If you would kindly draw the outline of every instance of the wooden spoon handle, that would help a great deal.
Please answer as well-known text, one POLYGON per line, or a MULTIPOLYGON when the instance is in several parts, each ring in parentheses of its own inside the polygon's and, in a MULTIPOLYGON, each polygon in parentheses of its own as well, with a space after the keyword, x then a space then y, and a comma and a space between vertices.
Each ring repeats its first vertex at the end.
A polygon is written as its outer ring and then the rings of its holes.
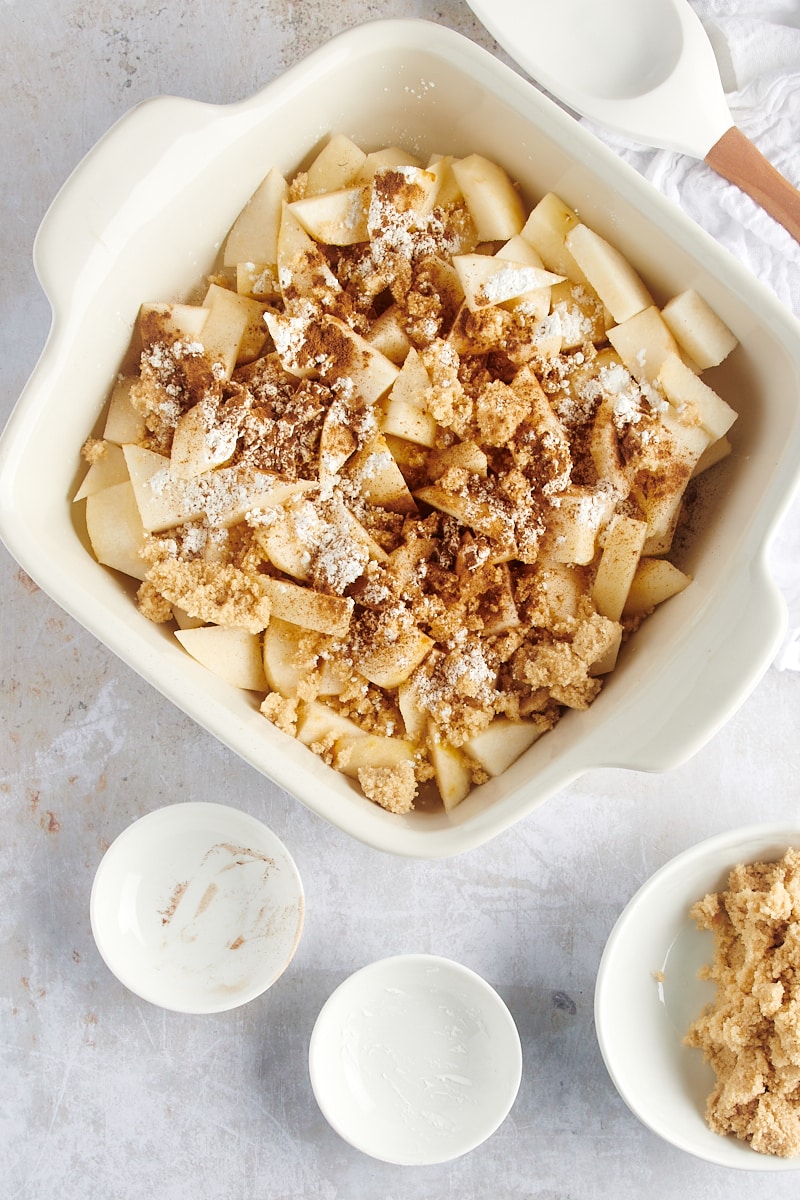
POLYGON ((800 192, 782 175, 772 165, 757 148, 737 127, 733 125, 712 147, 705 157, 705 162, 719 174, 739 187, 788 230, 795 239, 800 241, 800 192))

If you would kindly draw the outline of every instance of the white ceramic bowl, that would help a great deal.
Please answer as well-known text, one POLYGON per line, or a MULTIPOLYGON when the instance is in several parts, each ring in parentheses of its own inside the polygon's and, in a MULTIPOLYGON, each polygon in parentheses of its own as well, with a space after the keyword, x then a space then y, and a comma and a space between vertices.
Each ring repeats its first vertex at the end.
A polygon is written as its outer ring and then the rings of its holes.
POLYGON ((246 813, 224 805, 192 802, 160 808, 134 822, 111 844, 96 872, 89 905, 92 931, 101 956, 118 979, 141 998, 167 1009, 189 1013, 221 1012, 241 1005, 265 992, 287 968, 297 948, 304 920, 304 892, 295 863, 279 838, 260 821, 246 813))
POLYGON ((767 543, 790 498, 800 462, 800 327, 791 315, 726 252, 581 126, 490 54, 446 28, 426 22, 378 21, 342 34, 248 100, 223 108, 164 97, 139 106, 110 131, 69 179, 42 224, 35 246, 36 269, 54 310, 49 342, 0 443, 0 531, 10 550, 38 584, 140 674, 250 763, 349 834, 383 850, 422 858, 455 854, 493 837, 589 768, 606 765, 658 771, 679 764, 705 743, 744 700, 770 662, 781 640, 786 613, 765 563, 767 543), (716 384, 740 414, 732 433, 735 453, 715 471, 714 500, 683 563, 695 583, 656 613, 629 644, 601 696, 587 713, 570 713, 504 774, 476 790, 452 814, 422 812, 396 817, 364 799, 351 782, 265 722, 252 698, 212 677, 182 651, 170 632, 143 619, 133 605, 131 584, 97 565, 89 552, 80 507, 69 504, 79 476, 79 447, 93 431, 127 346, 140 301, 182 297, 208 272, 230 223, 272 163, 291 173, 333 132, 343 131, 368 148, 398 142, 421 153, 478 151, 499 159, 519 182, 529 203, 554 188, 632 259, 660 300, 689 285, 700 290, 742 342, 716 375, 716 384))
POLYGON ((314 1094, 327 1121, 346 1141, 370 1156, 400 1165, 429 1165, 448 1161, 475 1148, 499 1128, 514 1103, 521 1079, 522 1061, 520 1039, 513 1019, 501 998, 479 975, 451 960, 429 955, 405 955, 380 960, 356 972, 338 987, 322 1008, 313 1031, 309 1051, 309 1069, 314 1094))
POLYGON ((699 930, 688 915, 691 905, 708 894, 725 888, 730 870, 737 864, 779 860, 789 846, 800 846, 799 825, 760 825, 724 833, 692 847, 659 869, 630 900, 610 935, 600 963, 595 992, 595 1024, 601 1051, 611 1078, 630 1109, 652 1131, 679 1148, 699 1158, 726 1167, 757 1171, 800 1170, 800 1160, 761 1155, 733 1136, 723 1137, 709 1130, 704 1118, 706 1099, 714 1085, 714 1074, 698 1050, 681 1044, 688 1028, 715 994, 715 985, 697 978, 698 970, 713 958, 714 944, 712 934, 699 930))

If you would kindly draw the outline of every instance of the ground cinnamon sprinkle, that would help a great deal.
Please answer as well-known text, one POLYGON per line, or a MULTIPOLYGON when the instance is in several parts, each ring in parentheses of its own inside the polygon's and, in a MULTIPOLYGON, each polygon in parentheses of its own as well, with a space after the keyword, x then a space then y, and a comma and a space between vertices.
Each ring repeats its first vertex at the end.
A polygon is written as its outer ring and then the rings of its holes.
MULTIPOLYGON (((585 709, 595 698, 621 644, 643 615, 605 614, 593 590, 611 518, 623 514, 642 525, 682 490, 697 461, 661 422, 668 402, 657 386, 636 379, 606 342, 607 309, 588 285, 564 281, 557 293, 496 299, 537 279, 538 268, 501 256, 498 275, 481 285, 472 301, 459 274, 460 256, 491 261, 506 239, 481 241, 481 217, 456 179, 457 160, 433 158, 427 167, 395 147, 373 157, 351 147, 362 172, 322 194, 303 171, 285 183, 274 257, 219 267, 202 306, 144 305, 137 332, 142 354, 117 423, 138 433, 121 447, 131 480, 114 503, 136 504, 144 533, 125 507, 119 515, 131 545, 119 560, 113 539, 105 556, 101 544, 107 516, 95 522, 98 559, 140 577, 138 606, 150 621, 227 627, 250 663, 241 686, 262 691, 262 714, 358 781, 366 797, 397 815, 411 810, 420 786, 433 776, 449 808, 557 722, 565 708, 585 709), (334 230, 328 238, 307 229, 320 199, 334 230), (369 736, 370 761, 362 762, 352 740, 369 736)), ((89 439, 83 457, 95 465, 106 456, 106 440, 89 439)), ((519 197, 508 179, 509 211, 518 212, 519 197)), ((191 652, 192 629, 181 628, 181 642, 191 652)))

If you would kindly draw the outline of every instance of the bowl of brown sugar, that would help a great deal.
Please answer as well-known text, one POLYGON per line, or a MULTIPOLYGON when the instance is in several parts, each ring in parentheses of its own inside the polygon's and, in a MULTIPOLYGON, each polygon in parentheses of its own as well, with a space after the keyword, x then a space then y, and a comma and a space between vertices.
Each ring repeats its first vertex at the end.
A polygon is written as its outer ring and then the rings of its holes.
POLYGON ((622 1098, 643 1123, 674 1146, 709 1162, 741 1170, 776 1171, 800 1169, 800 826, 760 825, 724 833, 688 849, 658 870, 629 902, 609 937, 598 972, 595 1001, 596 1030, 607 1069, 622 1098))

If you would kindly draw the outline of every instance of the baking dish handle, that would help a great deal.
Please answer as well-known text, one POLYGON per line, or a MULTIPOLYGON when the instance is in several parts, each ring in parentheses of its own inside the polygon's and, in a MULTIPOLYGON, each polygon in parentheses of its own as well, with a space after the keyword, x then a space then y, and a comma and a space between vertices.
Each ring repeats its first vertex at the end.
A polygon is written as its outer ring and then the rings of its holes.
POLYGON ((60 299, 70 296, 86 262, 100 254, 112 262, 135 229, 145 224, 154 214, 154 206, 163 202, 164 195, 186 186, 186 174, 181 171, 194 148, 196 157, 195 135, 202 128, 208 129, 210 112, 224 112, 220 107, 170 96, 161 96, 142 102, 119 119, 77 165, 54 198, 41 223, 33 247, 34 266, 41 285, 54 308, 60 299), (151 186, 154 175, 159 186, 154 191, 151 186))
POLYGON ((622 765, 644 771, 664 771, 680 765, 701 749, 737 711, 769 668, 779 649, 787 628, 787 609, 783 597, 762 560, 753 565, 751 572, 742 579, 739 586, 730 586, 722 599, 715 597, 714 641, 695 648, 697 652, 677 655, 659 682, 657 703, 646 707, 641 720, 650 730, 630 739, 637 749, 622 765))

